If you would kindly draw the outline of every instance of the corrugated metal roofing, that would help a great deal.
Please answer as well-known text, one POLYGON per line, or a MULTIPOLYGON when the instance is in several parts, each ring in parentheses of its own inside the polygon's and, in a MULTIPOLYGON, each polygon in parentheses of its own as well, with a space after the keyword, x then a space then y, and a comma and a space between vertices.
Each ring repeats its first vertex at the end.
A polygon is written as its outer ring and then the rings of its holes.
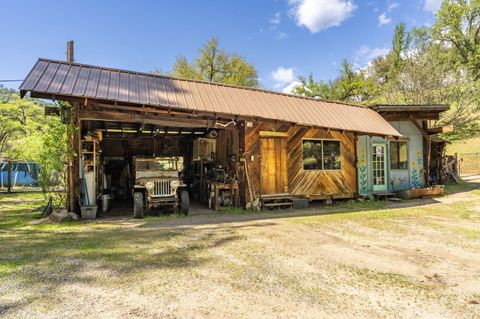
POLYGON ((448 105, 414 105, 410 104, 400 105, 390 105, 387 104, 383 105, 375 105, 370 107, 379 112, 441 112, 448 111, 451 107, 448 105))
POLYGON ((260 118, 291 122, 296 124, 387 136, 401 136, 394 128, 376 112, 368 108, 320 100, 263 90, 163 76, 68 62, 45 59, 39 59, 20 87, 21 95, 30 92, 46 96, 64 97, 77 97, 154 106, 187 111, 198 111, 228 115, 260 118))

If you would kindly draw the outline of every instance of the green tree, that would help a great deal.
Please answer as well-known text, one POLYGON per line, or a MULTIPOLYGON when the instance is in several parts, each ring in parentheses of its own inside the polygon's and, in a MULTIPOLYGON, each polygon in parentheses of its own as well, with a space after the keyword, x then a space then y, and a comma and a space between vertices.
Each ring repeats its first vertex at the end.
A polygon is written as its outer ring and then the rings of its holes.
MULTIPOLYGON (((55 184, 63 188, 65 187, 65 178, 66 162, 69 151, 67 143, 67 132, 68 126, 62 123, 59 117, 48 117, 48 128, 44 133, 40 139, 41 147, 37 155, 36 161, 41 165, 41 173, 39 177, 39 182, 45 194, 49 194, 55 184), (52 181, 52 172, 56 172, 58 177, 58 181, 52 181)), ((65 192, 53 192, 54 206, 59 207, 65 206, 66 200, 65 202, 66 196, 65 192)))
POLYGON ((354 70, 353 66, 347 60, 343 60, 339 75, 335 80, 328 82, 320 81, 316 82, 310 73, 309 78, 299 77, 301 84, 294 88, 294 93, 305 96, 333 100, 356 102, 364 102, 373 98, 376 94, 378 90, 378 85, 367 75, 365 70, 354 70))
MULTIPOLYGON (((29 137, 37 132, 41 132, 45 125, 42 108, 30 100, 28 99, 21 99, 14 91, 2 90, 0 98, 0 129, 0 157, 6 157, 16 159, 26 159, 20 156, 17 150, 19 146, 16 142, 23 137, 29 137)), ((30 146, 35 148, 35 145, 30 146)))
POLYGON ((357 71, 353 69, 353 66, 347 60, 343 60, 340 75, 334 82, 332 86, 333 92, 333 99, 344 101, 365 102, 372 99, 377 94, 378 88, 375 82, 367 75, 365 70, 363 69, 357 71))
POLYGON ((302 83, 294 88, 293 91, 296 94, 309 97, 325 99, 331 99, 332 90, 329 83, 320 80, 318 82, 314 80, 312 73, 310 73, 308 77, 299 76, 299 81, 302 83))
MULTIPOLYGON (((170 74, 177 77, 236 85, 251 87, 258 87, 258 75, 254 66, 243 57, 234 53, 229 53, 219 47, 219 42, 217 38, 212 38, 198 50, 200 55, 191 64, 185 56, 179 56, 176 61, 170 74)), ((155 73, 160 73, 157 69, 155 73)))
POLYGON ((401 70, 402 66, 404 60, 408 54, 409 45, 411 40, 410 35, 406 30, 405 24, 403 22, 398 24, 395 28, 394 35, 392 41, 392 49, 390 54, 391 55, 389 72, 388 73, 389 77, 395 77, 400 70, 401 70))
MULTIPOLYGON (((52 104, 27 97, 21 99, 17 91, 6 89, 0 86, 0 158, 3 157, 15 160, 32 161, 40 164, 40 170, 39 183, 46 195, 52 195, 55 207, 64 207, 66 192, 51 192, 53 184, 51 179, 53 171, 57 172, 59 189, 64 189, 65 183, 65 164, 67 156, 73 154, 67 143, 67 130, 73 130, 73 126, 63 124, 59 117, 44 116, 44 106, 52 106, 52 104)), ((62 103, 66 107, 70 106, 62 103)))
POLYGON ((440 42, 447 48, 451 48, 451 53, 450 58, 455 60, 460 65, 466 68, 470 72, 469 76, 476 81, 480 79, 480 0, 444 0, 439 11, 438 11, 433 29, 435 39, 440 42))

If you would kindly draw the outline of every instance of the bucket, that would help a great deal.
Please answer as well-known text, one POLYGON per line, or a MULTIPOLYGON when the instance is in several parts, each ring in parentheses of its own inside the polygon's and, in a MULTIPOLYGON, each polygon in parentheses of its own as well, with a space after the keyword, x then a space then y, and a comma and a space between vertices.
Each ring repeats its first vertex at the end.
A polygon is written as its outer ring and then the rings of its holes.
POLYGON ((109 209, 110 208, 111 196, 107 194, 108 195, 103 195, 101 196, 102 206, 102 212, 107 212, 109 209))
POLYGON ((94 219, 96 218, 97 206, 81 206, 81 218, 84 219, 94 219))

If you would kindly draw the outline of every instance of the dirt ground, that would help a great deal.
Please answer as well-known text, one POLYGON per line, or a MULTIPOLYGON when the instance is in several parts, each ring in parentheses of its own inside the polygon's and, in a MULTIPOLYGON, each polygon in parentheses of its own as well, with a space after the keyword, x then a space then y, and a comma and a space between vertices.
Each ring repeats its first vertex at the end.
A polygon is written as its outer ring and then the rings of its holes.
POLYGON ((31 195, 0 196, 0 317, 15 318, 310 318, 480 318, 480 193, 474 180, 470 184, 452 188, 447 197, 395 203, 373 202, 336 204, 328 207, 317 205, 306 210, 256 213, 229 212, 181 217, 177 216, 148 218, 140 221, 127 218, 118 218, 53 225, 37 222, 38 212, 32 212, 42 199, 31 195))

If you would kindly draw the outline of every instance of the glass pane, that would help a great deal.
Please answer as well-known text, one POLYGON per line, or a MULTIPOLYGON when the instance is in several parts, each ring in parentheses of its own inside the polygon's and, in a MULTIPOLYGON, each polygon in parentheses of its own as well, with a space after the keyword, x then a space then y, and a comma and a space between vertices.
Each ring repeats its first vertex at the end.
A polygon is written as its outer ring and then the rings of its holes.
POLYGON ((405 142, 390 142, 390 154, 391 168, 394 169, 407 169, 408 167, 408 162, 407 143, 405 142))
POLYGON ((403 169, 407 169, 408 167, 408 160, 407 147, 407 143, 405 142, 400 142, 399 145, 399 168, 403 169))
POLYGON ((328 141, 324 140, 323 142, 324 154, 324 169, 329 170, 336 170, 341 169, 341 161, 340 142, 338 141, 328 141))
POLYGON ((374 185, 385 185, 385 146, 379 145, 375 145, 373 146, 372 147, 372 157, 373 177, 373 181, 374 185))
POLYGON ((322 140, 303 140, 303 165, 305 170, 318 170, 322 169, 321 163, 322 163, 322 140))
POLYGON ((141 160, 137 161, 136 165, 136 169, 139 170, 176 170, 176 161, 172 159, 153 159, 151 160, 141 160))

